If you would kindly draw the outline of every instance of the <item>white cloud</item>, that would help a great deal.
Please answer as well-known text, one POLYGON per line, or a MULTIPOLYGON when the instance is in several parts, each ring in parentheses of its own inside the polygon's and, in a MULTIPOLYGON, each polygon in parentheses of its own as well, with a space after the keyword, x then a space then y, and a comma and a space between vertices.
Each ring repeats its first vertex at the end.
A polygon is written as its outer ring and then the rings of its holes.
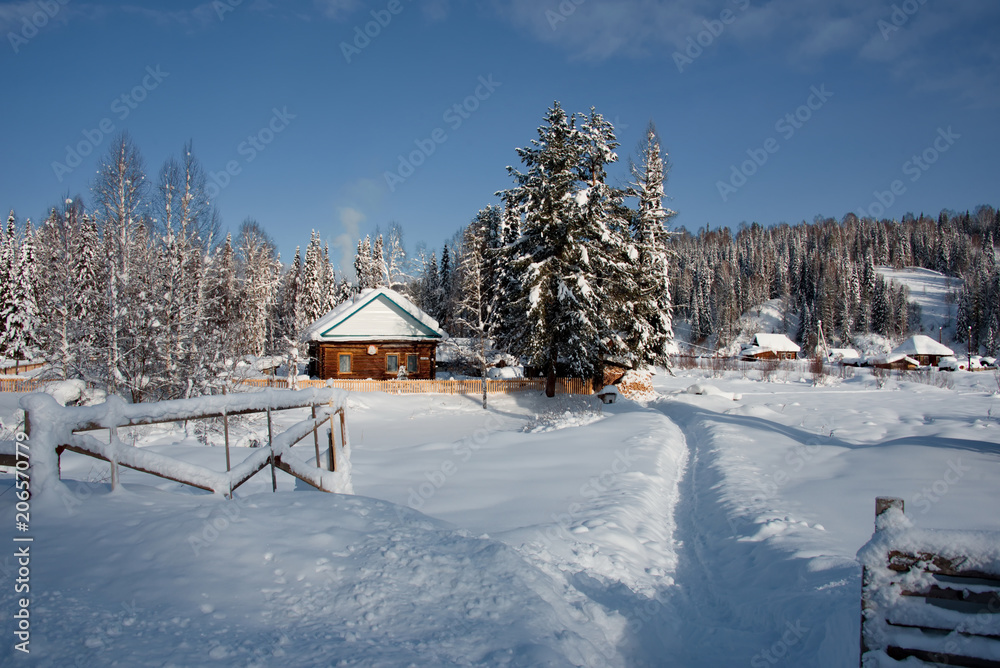
POLYGON ((362 6, 362 3, 358 0, 314 0, 315 4, 325 17, 336 20, 340 20, 353 11, 362 6))
POLYGON ((951 90, 964 99, 999 97, 996 57, 974 52, 985 44, 993 51, 990 27, 1000 18, 1000 4, 992 0, 973 0, 941 6, 923 3, 887 41, 879 28, 879 19, 888 20, 898 3, 872 3, 866 0, 678 0, 669 3, 652 0, 581 0, 489 0, 497 15, 537 40, 563 49, 571 59, 599 61, 614 57, 667 59, 676 51, 681 51, 710 23, 716 26, 722 12, 729 9, 736 17, 717 38, 719 44, 747 52, 779 54, 792 67, 809 67, 837 54, 887 65, 889 71, 916 91, 929 85, 951 90), (948 75, 957 75, 949 87, 948 75))
POLYGON ((50 23, 66 23, 74 14, 81 12, 81 7, 55 3, 56 10, 51 14, 47 13, 36 1, 27 1, 23 2, 16 2, 0 3, 0 34, 6 36, 10 31, 20 36, 25 26, 25 18, 30 23, 35 16, 40 14, 37 21, 33 24, 33 28, 40 30, 50 23), (39 23, 42 27, 38 28, 39 23))

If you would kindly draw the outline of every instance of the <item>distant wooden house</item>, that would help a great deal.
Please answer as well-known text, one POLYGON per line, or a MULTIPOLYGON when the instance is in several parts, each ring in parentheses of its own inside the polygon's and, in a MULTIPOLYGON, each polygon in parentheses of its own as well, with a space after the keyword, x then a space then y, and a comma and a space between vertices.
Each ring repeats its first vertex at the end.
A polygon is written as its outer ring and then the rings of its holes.
POLYGON ((749 345, 744 347, 739 354, 742 359, 755 360, 776 359, 783 360, 796 358, 801 349, 800 347, 783 334, 765 333, 757 333, 749 345))
POLYGON ((948 347, 925 335, 917 335, 912 336, 892 350, 892 355, 905 355, 917 361, 920 365, 937 366, 943 357, 954 356, 954 352, 948 347))
POLYGON ((309 326, 301 337, 309 346, 311 376, 326 379, 370 379, 381 380, 405 377, 409 379, 435 379, 436 350, 439 343, 449 337, 434 320, 399 293, 386 288, 363 291, 351 300, 344 302, 309 326))
POLYGON ((902 353, 894 352, 884 357, 875 357, 868 360, 868 366, 883 369, 912 371, 920 367, 920 362, 916 359, 902 353))

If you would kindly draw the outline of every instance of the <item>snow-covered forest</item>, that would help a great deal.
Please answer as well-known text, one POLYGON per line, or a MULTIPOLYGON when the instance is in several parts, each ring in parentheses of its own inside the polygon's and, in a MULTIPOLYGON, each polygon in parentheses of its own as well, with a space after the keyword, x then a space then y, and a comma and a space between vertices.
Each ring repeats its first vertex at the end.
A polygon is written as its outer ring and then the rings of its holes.
POLYGON ((105 156, 88 197, 67 198, 38 225, 10 214, 0 241, 0 357, 47 360, 56 376, 92 381, 136 401, 217 393, 241 356, 288 355, 303 327, 359 290, 385 285, 403 291, 453 335, 490 338, 495 346, 548 375, 592 376, 608 356, 642 365, 665 364, 678 344, 725 350, 747 335, 740 317, 768 300, 780 300, 789 332, 809 351, 815 344, 819 320, 834 343, 850 344, 853 335, 872 332, 895 338, 920 328, 920 319, 904 288, 884 280, 876 266, 921 266, 955 277, 956 317, 948 336, 993 352, 1000 346, 1000 279, 993 246, 1000 233, 999 212, 985 204, 972 212, 911 215, 895 220, 817 218, 813 223, 668 232, 674 212, 663 205, 669 164, 653 124, 629 161, 629 183, 613 185, 606 169, 618 161, 615 129, 597 110, 570 115, 555 102, 530 145, 516 150, 521 165, 508 168, 511 181, 440 249, 407 252, 401 224, 358 240, 354 267, 334 267, 328 245, 317 230, 290 261, 280 258, 264 224, 248 218, 235 234, 221 235, 221 216, 209 198, 205 175, 189 143, 151 179, 136 145, 127 134, 118 135, 105 156), (686 341, 674 341, 675 325, 686 341))

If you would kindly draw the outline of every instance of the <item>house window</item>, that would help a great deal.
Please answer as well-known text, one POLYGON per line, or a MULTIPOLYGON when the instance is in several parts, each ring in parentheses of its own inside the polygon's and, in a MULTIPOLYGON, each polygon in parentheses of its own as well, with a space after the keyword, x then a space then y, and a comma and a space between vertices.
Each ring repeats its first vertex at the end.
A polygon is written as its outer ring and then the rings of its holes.
POLYGON ((407 363, 406 361, 407 372, 410 374, 414 374, 418 372, 418 354, 407 354, 407 363))
POLYGON ((398 354, 388 354, 386 357, 386 369, 388 373, 397 373, 399 366, 399 358, 398 354))
POLYGON ((352 365, 352 355, 348 353, 339 353, 339 373, 350 373, 352 365))

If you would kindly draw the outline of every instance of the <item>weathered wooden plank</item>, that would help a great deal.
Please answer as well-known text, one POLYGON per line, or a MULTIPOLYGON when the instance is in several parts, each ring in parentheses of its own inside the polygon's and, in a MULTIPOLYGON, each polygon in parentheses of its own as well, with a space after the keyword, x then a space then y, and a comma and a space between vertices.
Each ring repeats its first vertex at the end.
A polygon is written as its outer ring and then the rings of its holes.
POLYGON ((940 600, 955 601, 985 606, 988 609, 1000 613, 1000 592, 994 591, 977 592, 966 589, 956 589, 949 587, 941 587, 937 585, 933 585, 926 589, 920 590, 902 590, 899 595, 911 597, 940 600))
POLYGON ((920 566, 932 573, 955 577, 983 579, 1000 583, 1000 576, 974 569, 961 568, 965 558, 949 559, 932 553, 924 552, 913 554, 895 550, 889 552, 887 568, 896 572, 907 572, 915 566, 920 566))
POLYGON ((958 666, 964 668, 1000 668, 1000 661, 930 651, 889 646, 886 650, 886 654, 897 661, 901 661, 911 657, 930 663, 951 666, 958 666))

